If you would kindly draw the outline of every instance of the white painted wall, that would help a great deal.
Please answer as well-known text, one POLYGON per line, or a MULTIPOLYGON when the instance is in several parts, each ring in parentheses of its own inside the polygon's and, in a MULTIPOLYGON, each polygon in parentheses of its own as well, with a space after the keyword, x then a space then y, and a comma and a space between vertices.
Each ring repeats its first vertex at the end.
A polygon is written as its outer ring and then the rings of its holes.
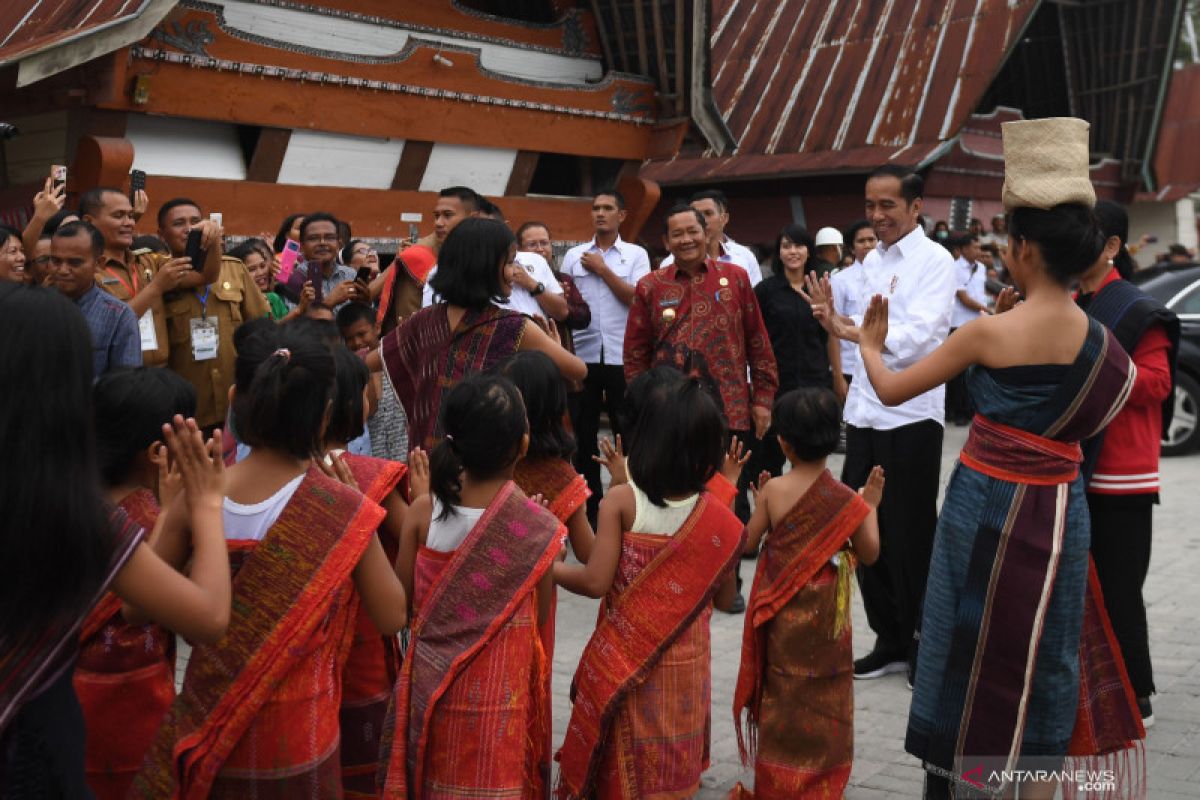
POLYGON ((1128 207, 1130 224, 1129 233, 1131 242, 1136 242, 1144 233, 1157 237, 1158 241, 1142 248, 1134 257, 1139 266, 1144 267, 1154 264, 1156 253, 1164 252, 1172 243, 1179 243, 1191 248, 1197 247, 1195 204, 1189 197, 1175 203, 1159 202, 1135 202, 1128 207))
POLYGON ((283 184, 329 186, 382 189, 390 189, 403 150, 404 139, 377 139, 317 131, 295 130, 292 134, 281 166, 278 183, 283 184))
POLYGON ((246 180, 245 160, 234 124, 178 118, 141 115, 129 115, 126 136, 134 146, 133 168, 142 170, 151 175, 220 179, 246 180))
MULTIPOLYGON (((454 46, 479 49, 482 67, 496 72, 517 77, 564 84, 575 84, 599 80, 603 75, 603 64, 596 58, 574 57, 524 48, 517 44, 509 45, 477 41, 444 34, 409 30, 399 23, 384 26, 358 20, 342 19, 300 10, 262 5, 241 0, 217 0, 216 4, 223 6, 226 28, 243 31, 285 43, 351 55, 384 57, 396 54, 408 44, 410 36, 454 46)), ((452 61, 470 58, 467 54, 448 52, 444 55, 452 61)))
POLYGON ((439 143, 435 143, 420 185, 420 191, 436 191, 449 186, 465 185, 484 195, 504 195, 517 155, 517 150, 439 143))

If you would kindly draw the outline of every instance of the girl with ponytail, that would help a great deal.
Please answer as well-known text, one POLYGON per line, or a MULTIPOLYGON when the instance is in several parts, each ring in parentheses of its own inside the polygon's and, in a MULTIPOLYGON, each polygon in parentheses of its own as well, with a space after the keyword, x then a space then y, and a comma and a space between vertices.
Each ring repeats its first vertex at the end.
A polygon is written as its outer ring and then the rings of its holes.
POLYGON ((347 647, 360 605, 383 635, 392 636, 408 622, 405 593, 375 533, 386 512, 357 490, 352 471, 336 456, 326 465, 322 456, 334 398, 335 360, 328 343, 312 325, 267 323, 238 336, 238 357, 232 403, 234 425, 251 453, 230 469, 222 511, 233 578, 233 609, 227 635, 217 643, 194 648, 181 693, 167 716, 134 787, 135 797, 205 796, 220 797, 342 795, 339 753, 339 697, 347 647))
MULTIPOLYGON (((445 434, 428 459, 432 494, 415 498, 403 523, 399 569, 414 606, 411 642, 396 689, 395 712, 385 731, 385 798, 426 797, 436 785, 439 794, 544 797, 549 773, 550 661, 538 631, 549 614, 552 587, 551 566, 562 551, 566 530, 555 516, 523 493, 512 480, 514 467, 530 446, 525 406, 516 387, 504 377, 478 373, 461 381, 445 395, 438 426, 445 434), (480 702, 480 698, 506 698, 505 702, 480 702)), ((418 450, 410 461, 415 474, 424 467, 418 450)))

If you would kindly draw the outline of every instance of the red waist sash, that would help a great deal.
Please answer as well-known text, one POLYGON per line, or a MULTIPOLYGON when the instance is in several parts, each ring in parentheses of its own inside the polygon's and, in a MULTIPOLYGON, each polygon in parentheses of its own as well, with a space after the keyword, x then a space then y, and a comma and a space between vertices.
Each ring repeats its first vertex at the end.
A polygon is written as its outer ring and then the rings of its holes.
POLYGON ((977 414, 974 419, 967 441, 960 455, 960 461, 971 468, 990 477, 1010 482, 1046 486, 1069 483, 1077 477, 1083 459, 1081 447, 1077 442, 1060 442, 1024 430, 999 423, 977 414))

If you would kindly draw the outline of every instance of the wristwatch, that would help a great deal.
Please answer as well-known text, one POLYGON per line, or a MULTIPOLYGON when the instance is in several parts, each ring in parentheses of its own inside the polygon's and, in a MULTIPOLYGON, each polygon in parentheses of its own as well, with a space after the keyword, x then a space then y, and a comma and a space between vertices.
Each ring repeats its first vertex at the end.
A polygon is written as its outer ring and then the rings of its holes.
POLYGON ((544 282, 538 282, 534 288, 530 293, 531 296, 536 297, 540 295, 545 292, 546 288, 544 282))

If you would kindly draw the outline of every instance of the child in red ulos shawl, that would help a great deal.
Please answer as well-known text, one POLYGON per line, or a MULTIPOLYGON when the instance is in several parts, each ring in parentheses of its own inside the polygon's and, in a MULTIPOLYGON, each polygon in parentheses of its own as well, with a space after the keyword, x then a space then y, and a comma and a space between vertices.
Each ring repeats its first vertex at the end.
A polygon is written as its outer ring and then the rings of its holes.
MULTIPOLYGON (((428 458, 431 495, 416 496, 402 525, 399 570, 414 600, 411 639, 384 732, 383 796, 389 798, 502 797, 543 798, 548 779, 544 730, 550 719, 549 663, 539 631, 549 612, 552 588, 551 565, 561 552, 567 531, 554 515, 523 493, 513 481, 513 469, 530 444, 526 410, 519 391, 507 378, 477 373, 456 384, 443 398, 440 429, 446 433, 428 458)), ((424 455, 415 450, 409 462, 416 477, 424 470, 424 455)))
POLYGON ((827 388, 803 388, 786 393, 776 400, 771 422, 792 469, 768 481, 765 472, 755 493, 756 508, 748 524, 747 552, 753 551, 769 530, 759 561, 744 623, 744 644, 733 709, 742 761, 754 758, 755 780, 753 793, 738 783, 730 798, 841 798, 849 778, 853 755, 853 663, 849 602, 856 558, 870 565, 879 555, 877 511, 884 485, 882 469, 876 466, 859 494, 840 482, 826 469, 826 458, 837 447, 841 414, 837 397, 827 388), (747 717, 748 738, 740 725, 743 709, 747 717))
POLYGON ((563 588, 587 596, 604 598, 596 629, 583 654, 573 682, 573 712, 558 758, 561 766, 557 795, 572 798, 684 797, 695 793, 707 764, 711 689, 709 624, 714 597, 743 551, 744 528, 726 505, 705 491, 705 485, 722 464, 725 429, 717 404, 695 380, 659 382, 648 394, 635 428, 627 433, 629 482, 610 489, 600 505, 597 538, 587 565, 559 563, 554 566, 555 581, 563 588))

